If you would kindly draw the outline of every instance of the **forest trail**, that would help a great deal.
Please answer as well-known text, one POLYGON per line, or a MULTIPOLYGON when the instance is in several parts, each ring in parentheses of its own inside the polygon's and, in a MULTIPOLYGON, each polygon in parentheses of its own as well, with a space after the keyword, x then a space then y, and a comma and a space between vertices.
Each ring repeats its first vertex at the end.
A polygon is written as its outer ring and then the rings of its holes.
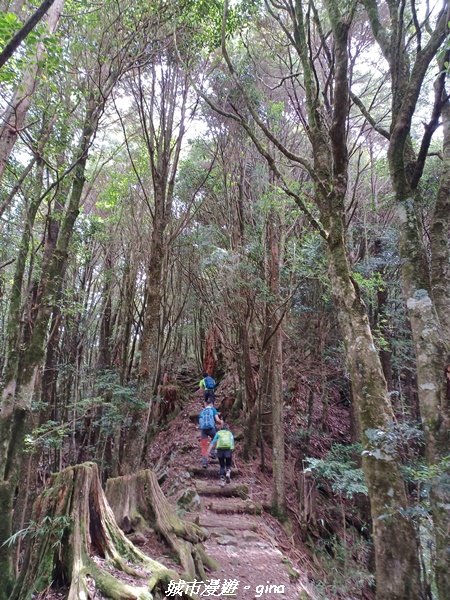
POLYGON ((163 448, 169 438, 173 441, 169 471, 165 486, 169 496, 175 494, 184 519, 197 523, 208 532, 209 536, 204 545, 207 552, 220 565, 217 571, 207 573, 207 579, 197 590, 201 597, 211 596, 244 600, 259 598, 266 600, 305 600, 313 597, 301 582, 307 578, 301 571, 301 565, 288 556, 291 546, 288 536, 279 522, 263 509, 268 500, 268 492, 258 475, 256 467, 253 463, 247 464, 239 460, 239 441, 230 484, 219 486, 218 461, 211 459, 207 469, 201 469, 200 462, 199 432, 194 415, 202 403, 198 398, 191 403, 169 424, 168 429, 157 437, 156 452, 158 447, 163 448))
MULTIPOLYGON (((294 571, 291 566, 291 578, 288 572, 289 562, 277 545, 275 532, 264 520, 258 504, 248 499, 241 499, 238 495, 234 497, 224 497, 221 492, 227 493, 231 489, 238 486, 231 483, 229 489, 214 486, 212 490, 206 490, 196 476, 193 481, 200 484, 197 488, 201 502, 200 511, 187 513, 185 517, 189 520, 194 521, 209 532, 209 537, 204 544, 209 555, 217 561, 220 567, 216 572, 210 574, 210 578, 220 581, 221 588, 236 592, 235 599, 249 600, 256 598, 299 600, 303 588, 293 580, 294 571)), ((214 470, 214 476, 216 470, 215 465, 211 465, 208 470, 214 470)))

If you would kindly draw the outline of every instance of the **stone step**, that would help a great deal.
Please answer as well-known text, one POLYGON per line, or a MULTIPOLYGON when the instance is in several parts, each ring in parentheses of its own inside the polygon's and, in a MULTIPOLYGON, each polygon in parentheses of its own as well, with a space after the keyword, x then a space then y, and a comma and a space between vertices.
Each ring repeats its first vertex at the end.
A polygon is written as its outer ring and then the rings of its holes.
POLYGON ((250 548, 254 551, 258 549, 272 550, 273 546, 268 542, 255 533, 247 531, 228 533, 226 531, 216 534, 212 533, 211 536, 219 546, 235 546, 241 548, 250 548))
POLYGON ((214 535, 213 531, 247 531, 256 532, 259 526, 258 522, 241 514, 238 517, 233 514, 221 514, 219 518, 216 513, 209 512, 205 512, 194 515, 187 513, 185 518, 189 521, 194 523, 205 529, 211 531, 211 535, 214 535))
POLYGON ((223 487, 219 485, 212 485, 205 482, 197 482, 196 486, 197 492, 200 496, 234 497, 246 498, 248 495, 248 487, 245 485, 234 484, 232 483, 224 485, 223 487))
MULTIPOLYGON (((212 465, 214 465, 218 462, 214 460, 214 464, 210 462, 209 468, 205 468, 194 466, 188 467, 187 470, 192 476, 199 478, 218 478, 219 474, 219 468, 213 468, 212 465)), ((232 469, 231 474, 232 478, 243 475, 240 469, 232 469)))
POLYGON ((249 499, 245 500, 241 500, 235 499, 231 502, 225 502, 219 499, 215 500, 212 499, 206 503, 206 507, 212 512, 219 514, 229 515, 234 514, 240 514, 261 515, 263 511, 262 505, 249 499))

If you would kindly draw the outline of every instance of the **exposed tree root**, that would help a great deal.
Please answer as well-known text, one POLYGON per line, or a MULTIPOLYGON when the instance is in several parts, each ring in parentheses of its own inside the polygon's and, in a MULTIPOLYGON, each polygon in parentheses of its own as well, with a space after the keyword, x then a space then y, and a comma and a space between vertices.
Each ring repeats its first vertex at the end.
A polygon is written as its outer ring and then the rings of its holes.
POLYGON ((184 521, 178 517, 162 492, 154 472, 150 470, 145 470, 133 475, 129 475, 108 480, 106 488, 106 495, 115 515, 117 522, 125 532, 136 531, 145 531, 151 528, 160 534, 176 554, 186 577, 191 578, 196 577, 205 578, 205 568, 216 569, 216 563, 206 555, 201 543, 207 537, 207 533, 197 525, 184 521))
POLYGON ((36 593, 48 587, 52 582, 69 587, 68 600, 87 600, 92 597, 92 580, 97 588, 107 597, 119 600, 149 600, 162 597, 169 581, 179 579, 179 575, 143 553, 130 542, 118 526, 101 486, 96 465, 91 462, 65 469, 54 477, 51 487, 39 496, 33 508, 33 521, 36 525, 21 573, 10 600, 28 600, 36 593), (91 556, 101 556, 117 569, 142 580, 142 586, 132 586, 118 579, 95 562, 91 556))

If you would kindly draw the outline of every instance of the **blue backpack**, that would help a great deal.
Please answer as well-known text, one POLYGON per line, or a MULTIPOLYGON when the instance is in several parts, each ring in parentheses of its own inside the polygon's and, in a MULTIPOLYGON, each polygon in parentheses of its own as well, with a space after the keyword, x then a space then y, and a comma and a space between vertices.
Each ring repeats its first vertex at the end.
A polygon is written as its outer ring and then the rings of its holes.
POLYGON ((211 407, 207 407, 203 409, 200 413, 199 418, 199 426, 201 430, 215 429, 215 423, 214 410, 212 406, 211 407))
POLYGON ((206 389, 213 389, 216 387, 216 383, 214 379, 210 376, 206 376, 204 379, 204 384, 206 389))

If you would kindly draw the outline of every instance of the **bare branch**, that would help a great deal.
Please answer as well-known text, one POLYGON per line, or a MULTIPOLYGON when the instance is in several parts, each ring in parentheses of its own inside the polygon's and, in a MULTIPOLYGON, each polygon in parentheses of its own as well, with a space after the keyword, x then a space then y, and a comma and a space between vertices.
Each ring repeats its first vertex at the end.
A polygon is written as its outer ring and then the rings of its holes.
POLYGON ((363 103, 360 98, 350 91, 350 96, 354 103, 360 110, 362 114, 370 124, 373 128, 377 132, 388 140, 390 139, 390 133, 386 130, 378 125, 375 120, 370 114, 365 107, 363 103))

